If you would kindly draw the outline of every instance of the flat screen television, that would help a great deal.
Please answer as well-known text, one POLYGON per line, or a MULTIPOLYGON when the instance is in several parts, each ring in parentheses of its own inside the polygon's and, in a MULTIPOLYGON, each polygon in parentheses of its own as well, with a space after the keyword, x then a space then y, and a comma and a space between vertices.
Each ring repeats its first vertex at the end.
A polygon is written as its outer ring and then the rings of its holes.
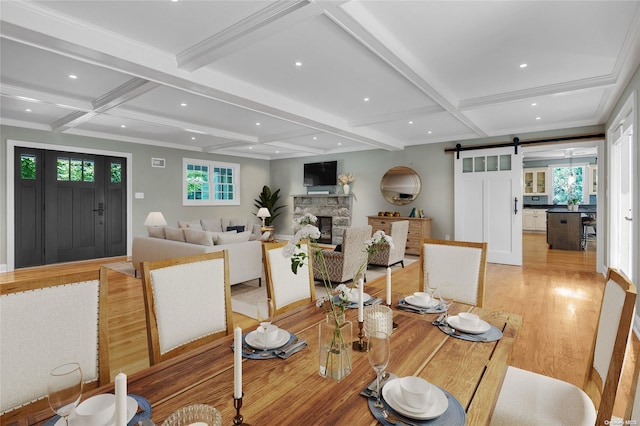
POLYGON ((337 185, 337 161, 330 161, 328 162, 321 162, 304 164, 304 179, 303 186, 312 186, 337 185))

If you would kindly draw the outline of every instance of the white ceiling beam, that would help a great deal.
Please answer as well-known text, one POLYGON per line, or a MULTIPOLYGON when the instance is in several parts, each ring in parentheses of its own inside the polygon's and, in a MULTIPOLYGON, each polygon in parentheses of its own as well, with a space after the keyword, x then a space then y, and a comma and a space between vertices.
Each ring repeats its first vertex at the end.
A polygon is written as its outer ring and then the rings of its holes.
POLYGON ((262 40, 282 30, 320 13, 316 8, 304 8, 311 3, 306 0, 300 0, 293 2, 286 0, 279 0, 260 10, 247 18, 177 54, 176 59, 178 67, 187 71, 192 71, 207 65, 228 54, 248 46, 257 41, 262 40))
POLYGON ((15 83, 3 79, 2 85, 0 85, 0 95, 9 97, 20 100, 27 101, 34 100, 31 102, 43 103, 56 106, 63 108, 85 111, 92 111, 92 105, 88 102, 51 93, 45 92, 40 89, 28 88, 22 87, 15 83))
POLYGON ((97 113, 92 111, 87 112, 81 111, 75 111, 53 122, 50 126, 52 131, 57 132, 64 132, 69 129, 77 126, 88 121, 97 115, 97 113))
POLYGON ((113 108, 129 101, 159 86, 159 84, 145 79, 137 78, 133 78, 120 86, 98 98, 92 104, 94 111, 99 112, 105 112, 113 108))
POLYGON ((418 118, 443 112, 446 110, 439 105, 431 105, 433 106, 422 107, 409 110, 397 111, 389 113, 367 116, 350 120, 349 125, 356 127, 367 126, 386 122, 390 122, 415 118, 418 118))

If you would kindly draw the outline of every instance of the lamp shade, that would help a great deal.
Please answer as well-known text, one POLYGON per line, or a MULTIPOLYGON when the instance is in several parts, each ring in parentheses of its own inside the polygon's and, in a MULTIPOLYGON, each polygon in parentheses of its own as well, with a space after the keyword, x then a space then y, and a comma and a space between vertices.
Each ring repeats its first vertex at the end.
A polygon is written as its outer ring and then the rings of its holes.
POLYGON ((262 218, 271 217, 269 210, 265 207, 261 207, 263 208, 260 208, 257 214, 257 217, 262 218))
POLYGON ((144 223, 144 226, 166 226, 167 224, 166 220, 161 212, 150 212, 147 217, 144 223))

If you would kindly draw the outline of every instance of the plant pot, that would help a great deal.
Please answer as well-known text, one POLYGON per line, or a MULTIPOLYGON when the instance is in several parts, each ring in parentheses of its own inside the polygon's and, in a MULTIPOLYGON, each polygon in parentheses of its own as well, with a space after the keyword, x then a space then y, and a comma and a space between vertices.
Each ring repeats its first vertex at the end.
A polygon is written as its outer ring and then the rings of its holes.
POLYGON ((323 377, 334 380, 339 381, 351 373, 352 367, 352 325, 351 321, 346 321, 344 313, 340 313, 337 317, 332 314, 327 314, 326 321, 319 324, 319 374, 323 377))

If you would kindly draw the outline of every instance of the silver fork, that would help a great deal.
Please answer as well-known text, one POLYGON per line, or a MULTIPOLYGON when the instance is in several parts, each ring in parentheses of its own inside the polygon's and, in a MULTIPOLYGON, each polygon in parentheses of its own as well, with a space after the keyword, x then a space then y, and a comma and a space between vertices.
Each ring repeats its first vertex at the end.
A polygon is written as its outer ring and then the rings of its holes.
POLYGON ((397 425, 413 426, 417 426, 416 424, 408 422, 401 420, 397 417, 384 408, 382 412, 384 418, 390 423, 397 425))

